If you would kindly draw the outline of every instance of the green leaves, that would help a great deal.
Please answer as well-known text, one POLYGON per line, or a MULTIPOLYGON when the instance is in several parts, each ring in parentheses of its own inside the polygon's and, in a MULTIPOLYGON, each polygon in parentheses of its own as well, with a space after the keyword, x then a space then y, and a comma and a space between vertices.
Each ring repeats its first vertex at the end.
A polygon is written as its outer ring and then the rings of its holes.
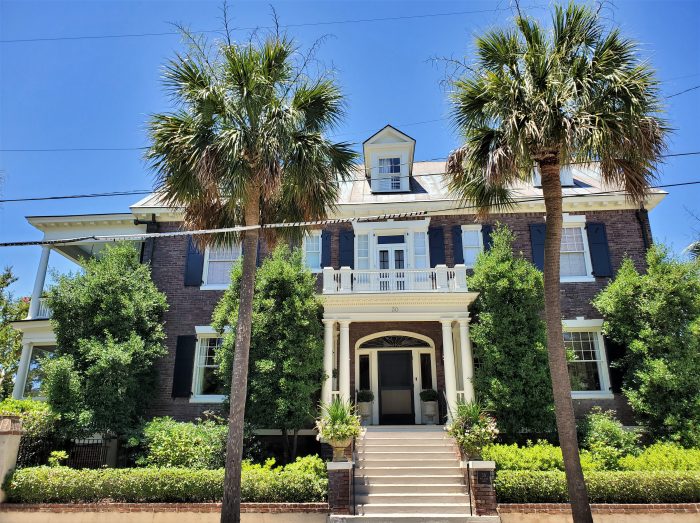
POLYGON ((616 277, 592 302, 605 318, 603 329, 606 335, 627 348, 626 354, 621 364, 625 372, 623 390, 635 414, 635 418, 653 438, 666 439, 679 442, 686 446, 697 446, 700 442, 700 432, 697 421, 700 404, 700 340, 697 332, 700 321, 700 266, 698 262, 683 262, 672 258, 663 247, 655 246, 647 254, 647 272, 640 275, 629 258, 624 261, 616 277))

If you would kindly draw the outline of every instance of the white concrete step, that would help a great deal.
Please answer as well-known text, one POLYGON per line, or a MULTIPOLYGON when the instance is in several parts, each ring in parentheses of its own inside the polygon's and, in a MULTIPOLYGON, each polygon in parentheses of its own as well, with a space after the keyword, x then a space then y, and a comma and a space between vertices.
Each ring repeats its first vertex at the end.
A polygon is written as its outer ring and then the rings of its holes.
POLYGON ((425 440, 419 437, 406 436, 408 437, 384 438, 377 438, 358 440, 356 442, 356 447, 381 446, 389 446, 406 445, 426 447, 429 446, 454 446, 454 440, 447 438, 433 438, 425 440))
POLYGON ((449 451, 457 454, 457 446, 450 442, 435 444, 400 443, 395 443, 383 444, 369 443, 356 445, 357 452, 408 452, 412 453, 417 452, 444 452, 449 451))
POLYGON ((406 514, 380 514, 358 515, 353 516, 345 515, 333 515, 329 516, 329 523, 359 523, 364 521, 374 523, 424 523, 428 522, 433 523, 500 523, 500 516, 469 516, 450 514, 441 514, 431 513, 418 516, 414 516, 406 514))
POLYGON ((464 478, 462 474, 436 474, 432 475, 426 474, 418 475, 409 473, 401 475, 392 474, 378 475, 363 475, 365 476, 356 475, 355 480, 355 485, 361 484, 374 486, 375 485, 400 484, 409 485, 419 485, 427 483, 460 485, 464 485, 464 478))
POLYGON ((451 467, 458 466, 458 461, 453 457, 421 457, 417 456, 406 460, 396 459, 389 457, 380 458, 376 457, 358 457, 357 463, 357 467, 361 469, 368 468, 394 467, 396 466, 419 467, 451 467))
MULTIPOLYGON (((366 483, 356 480, 354 486, 356 495, 363 494, 413 493, 428 494, 466 494, 467 490, 466 486, 459 482, 447 483, 443 482, 405 483, 401 482, 384 484, 380 483, 366 483)), ((403 479, 404 477, 396 479, 403 479)))
POLYGON ((392 449, 384 451, 357 449, 357 455, 359 460, 372 460, 376 459, 383 460, 391 460, 399 462, 409 463, 416 460, 445 459, 458 460, 457 454, 449 448, 426 451, 418 451, 412 452, 392 449))
POLYGON ((356 510, 359 515, 374 514, 406 514, 413 515, 436 514, 452 514, 469 515, 469 504, 461 503, 384 503, 356 504, 356 510))
POLYGON ((452 466, 405 466, 357 467, 355 473, 356 475, 371 476, 422 476, 445 475, 461 475, 461 470, 457 463, 453 462, 452 466))
POLYGON ((386 493, 355 493, 355 504, 369 505, 373 506, 377 504, 383 505, 388 504, 424 504, 428 505, 441 504, 459 504, 468 507, 469 503, 469 496, 464 493, 428 493, 420 492, 400 493, 396 492, 386 493))

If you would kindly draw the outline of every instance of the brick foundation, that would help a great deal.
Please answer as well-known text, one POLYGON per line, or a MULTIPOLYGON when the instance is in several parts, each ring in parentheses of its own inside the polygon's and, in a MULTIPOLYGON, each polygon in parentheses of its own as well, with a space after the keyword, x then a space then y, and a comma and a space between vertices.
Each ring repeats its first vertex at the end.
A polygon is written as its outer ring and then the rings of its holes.
POLYGON ((475 515, 480 516, 491 516, 497 514, 497 507, 496 494, 494 486, 494 479, 495 463, 491 461, 470 461, 468 467, 464 469, 469 485, 470 495, 471 501, 475 515))
POLYGON ((353 484, 352 480, 353 472, 352 470, 353 462, 328 462, 328 506, 331 514, 337 514, 348 515, 352 514, 353 508, 353 484))
MULTIPOLYGON (((221 503, 83 503, 79 504, 0 504, 0 512, 39 512, 48 513, 93 512, 150 512, 154 513, 171 512, 215 513, 221 511, 221 503)), ((241 512, 246 513, 328 513, 328 503, 241 503, 241 512)))
MULTIPOLYGON (((593 514, 661 514, 696 513, 700 514, 700 503, 692 503, 662 504, 590 504, 593 514)), ((498 514, 519 513, 537 513, 550 514, 571 513, 570 504, 528 503, 523 504, 498 504, 498 514)))

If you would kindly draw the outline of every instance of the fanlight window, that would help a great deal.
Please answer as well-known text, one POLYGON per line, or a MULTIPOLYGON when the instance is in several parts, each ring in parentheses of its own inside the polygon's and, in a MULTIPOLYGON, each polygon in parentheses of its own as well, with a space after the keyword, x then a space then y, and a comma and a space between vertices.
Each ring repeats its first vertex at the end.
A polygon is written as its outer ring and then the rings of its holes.
POLYGON ((359 348, 397 348, 408 347, 413 348, 430 347, 429 343, 424 340, 409 336, 395 335, 390 335, 371 339, 363 343, 359 348))

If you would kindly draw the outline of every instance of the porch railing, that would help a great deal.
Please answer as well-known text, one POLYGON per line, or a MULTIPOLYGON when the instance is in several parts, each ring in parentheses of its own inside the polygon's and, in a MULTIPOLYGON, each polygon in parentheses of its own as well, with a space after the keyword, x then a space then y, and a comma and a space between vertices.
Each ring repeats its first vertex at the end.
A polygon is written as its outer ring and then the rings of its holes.
POLYGON ((373 293, 428 292, 467 292, 466 273, 466 267, 460 264, 451 269, 444 265, 439 265, 434 268, 420 269, 390 269, 385 270, 375 269, 351 269, 345 266, 338 270, 328 267, 323 269, 323 294, 373 293))

